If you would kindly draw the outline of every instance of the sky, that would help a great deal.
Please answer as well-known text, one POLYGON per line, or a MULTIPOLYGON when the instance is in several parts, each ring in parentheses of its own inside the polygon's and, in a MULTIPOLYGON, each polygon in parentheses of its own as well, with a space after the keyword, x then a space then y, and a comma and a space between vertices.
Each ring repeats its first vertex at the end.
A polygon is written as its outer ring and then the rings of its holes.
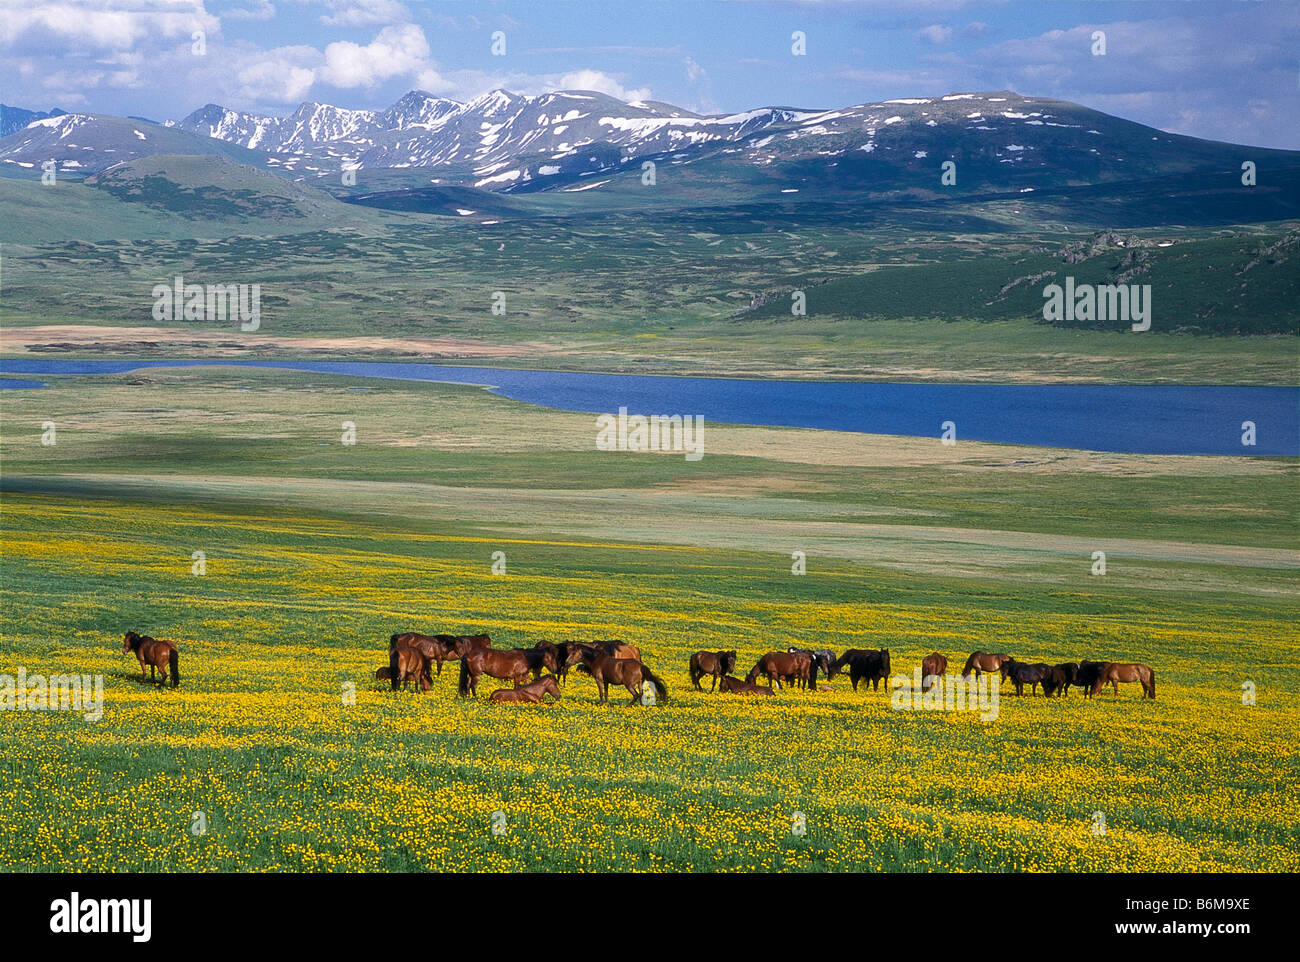
POLYGON ((241 110, 280 115, 309 100, 356 108, 384 108, 412 88, 463 101, 497 87, 531 95, 555 89, 595 89, 625 100, 658 99, 704 113, 734 112, 764 105, 825 108, 900 98, 995 89, 1069 100, 1172 132, 1259 146, 1300 149, 1300 3, 1293 0, 1180 0, 1140 2, 1081 0, 788 0, 273 0, 0 0, 0 102, 14 106, 176 119, 209 102, 241 110), (794 52, 796 31, 803 35, 803 54, 794 52), (1105 53, 1097 54, 1096 33, 1104 34, 1105 53))

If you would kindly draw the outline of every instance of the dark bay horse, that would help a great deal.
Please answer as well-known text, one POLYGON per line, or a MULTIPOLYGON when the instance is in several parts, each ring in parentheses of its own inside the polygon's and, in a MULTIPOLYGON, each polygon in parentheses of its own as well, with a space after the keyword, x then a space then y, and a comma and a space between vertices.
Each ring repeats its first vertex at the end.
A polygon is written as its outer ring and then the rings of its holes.
POLYGON ((760 674, 765 676, 769 683, 780 687, 783 681, 791 685, 806 686, 812 690, 816 690, 815 682, 817 665, 809 651, 797 650, 793 652, 771 651, 761 657, 746 676, 745 681, 751 684, 755 683, 760 674))
POLYGON ((150 681, 163 685, 170 669, 171 687, 176 688, 179 683, 178 660, 178 648, 173 642, 140 635, 133 630, 125 633, 122 653, 134 652, 140 664, 143 682, 145 665, 149 665, 150 681), (162 671, 162 681, 157 678, 156 671, 162 671))
POLYGON ((1094 695, 1099 694, 1108 683, 1113 686, 1114 695, 1118 697, 1118 686, 1120 682, 1137 682, 1141 684, 1144 698, 1156 699, 1154 671, 1148 666, 1140 663, 1105 663, 1092 689, 1094 695))
POLYGON ((536 703, 545 704, 544 696, 550 693, 557 701, 562 697, 555 676, 548 675, 530 683, 510 689, 498 689, 489 696, 489 702, 513 704, 536 703))
POLYGON ((720 693, 731 693, 741 695, 749 695, 774 696, 774 692, 771 686, 761 686, 730 676, 725 676, 720 679, 718 689, 720 693))
POLYGON ((1053 667, 1044 663, 1026 664, 1010 659, 1001 665, 1000 670, 1004 681, 1009 680, 1015 687, 1017 696, 1023 695, 1023 687, 1028 683, 1031 687, 1031 693, 1036 695, 1038 684, 1044 684, 1044 694, 1049 694, 1048 685, 1053 679, 1053 667))
POLYGON ((1000 672, 1004 663, 1011 660, 1011 656, 1001 653, 996 654, 977 651, 969 655, 962 672, 962 678, 968 678, 973 672, 977 679, 981 672, 1000 672))
POLYGON ((636 705, 641 697, 643 684, 647 681, 654 685, 660 702, 668 702, 668 693, 665 683, 638 659, 616 657, 609 650, 590 645, 582 645, 570 651, 571 658, 575 650, 583 668, 591 674, 597 685, 601 703, 608 702, 608 687, 610 683, 623 685, 631 694, 630 704, 636 705))
POLYGON ((933 687, 935 678, 941 677, 946 674, 947 662, 946 656, 938 653, 933 653, 922 658, 922 691, 927 692, 933 687))
POLYGON ((1093 694, 1093 689, 1106 663, 1093 661, 1083 660, 1077 666, 1071 678, 1071 684, 1082 689, 1085 699, 1090 699, 1093 694))
POLYGON ((548 641, 542 640, 531 648, 523 649, 513 649, 525 653, 534 680, 540 679, 542 669, 545 668, 554 673, 559 671, 558 649, 556 645, 548 641))
POLYGON ((834 664, 833 668, 836 674, 847 666, 853 688, 856 692, 860 681, 871 682, 873 690, 879 690, 880 681, 887 681, 891 664, 889 649, 869 650, 849 649, 834 664))
POLYGON ((690 659, 689 668, 692 682, 696 690, 703 690, 699 680, 707 674, 712 677, 711 692, 717 689, 718 680, 734 671, 737 657, 736 650, 710 652, 700 651, 693 654, 690 659))

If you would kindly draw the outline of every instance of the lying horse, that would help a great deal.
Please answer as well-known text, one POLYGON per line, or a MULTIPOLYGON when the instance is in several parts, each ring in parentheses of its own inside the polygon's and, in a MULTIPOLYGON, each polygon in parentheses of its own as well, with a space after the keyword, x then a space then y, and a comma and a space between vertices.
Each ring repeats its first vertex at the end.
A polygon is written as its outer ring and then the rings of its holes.
MULTIPOLYGON (((514 682, 516 686, 526 684, 532 671, 531 650, 523 649, 500 650, 474 647, 461 653, 458 692, 463 697, 477 697, 477 685, 479 677, 484 674, 496 678, 514 682)), ((553 665, 554 656, 547 652, 553 665)))
POLYGON ((849 649, 833 665, 835 674, 848 666, 852 688, 857 691, 859 682, 865 680, 871 682, 873 690, 879 690, 879 683, 887 679, 890 673, 890 653, 888 649, 872 650, 849 649))
POLYGON ((714 652, 700 651, 691 656, 689 666, 692 683, 696 690, 702 690, 700 679, 707 674, 712 677, 711 692, 715 691, 719 680, 734 671, 737 655, 735 650, 714 652))
POLYGON ((938 653, 933 653, 922 658, 922 691, 927 692, 934 686, 934 679, 946 675, 947 657, 938 653))
POLYGON ((599 690, 601 703, 607 703, 609 683, 622 684, 631 694, 630 704, 636 705, 641 697, 644 682, 648 681, 655 686, 659 701, 667 703, 668 693, 665 683, 638 659, 616 657, 608 650, 589 645, 581 645, 570 651, 571 658, 575 651, 582 666, 593 677, 599 690))
POLYGON ((718 690, 722 693, 731 693, 741 695, 752 695, 775 696, 772 686, 762 686, 741 680, 731 676, 723 676, 718 682, 718 690))
POLYGON ((388 674, 393 691, 404 688, 409 681, 416 681, 421 692, 427 692, 431 686, 430 659, 424 652, 416 648, 396 647, 390 651, 390 662, 388 674))
POLYGON ((518 704, 531 703, 545 704, 544 696, 550 693, 557 701, 562 697, 555 676, 548 675, 526 685, 516 687, 512 689, 498 689, 489 696, 489 702, 496 703, 518 704))
POLYGON ((1038 685, 1043 684, 1047 694, 1047 682, 1052 679, 1053 667, 1043 663, 1028 665, 1011 659, 1001 665, 1000 669, 1004 680, 1009 680, 1015 687, 1018 696, 1023 694, 1023 686, 1028 683, 1031 687, 1031 693, 1036 694, 1038 685))
POLYGON ((143 682, 145 665, 149 665, 151 682, 157 682, 161 688, 165 682, 170 668, 171 687, 176 688, 179 683, 178 660, 178 648, 173 642, 140 635, 132 630, 125 633, 122 653, 134 652, 140 664, 143 682), (162 680, 157 679, 157 671, 162 671, 162 680))
POLYGON ((753 685, 760 674, 766 676, 769 683, 781 688, 782 680, 791 685, 807 686, 812 690, 816 690, 815 679, 817 666, 809 652, 805 650, 797 650, 793 652, 784 652, 772 651, 762 656, 749 672, 744 680, 753 685))
POLYGON ((1118 686, 1120 682, 1137 682, 1141 684, 1144 698, 1156 699, 1154 671, 1148 665, 1137 663, 1105 663, 1102 668, 1092 690, 1093 695, 1098 694, 1109 682, 1113 687, 1114 696, 1118 697, 1118 686))
POLYGON ((1011 656, 1000 653, 996 654, 977 651, 972 653, 967 660, 962 672, 963 679, 968 678, 973 672, 977 680, 981 672, 995 672, 1000 671, 1005 663, 1012 660, 1011 656))

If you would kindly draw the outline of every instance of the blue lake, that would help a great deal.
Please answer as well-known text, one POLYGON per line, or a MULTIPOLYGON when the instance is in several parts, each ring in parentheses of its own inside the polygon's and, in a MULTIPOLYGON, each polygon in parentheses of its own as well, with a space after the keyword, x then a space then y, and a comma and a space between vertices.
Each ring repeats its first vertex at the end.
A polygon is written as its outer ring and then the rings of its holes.
MULTIPOLYGON (((705 421, 799 427, 938 438, 944 421, 953 421, 957 439, 1133 453, 1300 456, 1300 389, 1287 387, 1207 386, 917 384, 697 378, 559 372, 379 362, 182 360, 98 361, 23 359, 0 361, 0 375, 111 374, 158 367, 217 366, 258 367, 376 378, 436 381, 488 386, 504 397, 553 408, 594 413, 617 413, 621 406, 633 414, 701 415, 705 421), (1256 445, 1242 445, 1243 425, 1247 420, 1255 424, 1256 445)), ((0 388, 39 387, 38 381, 0 380, 0 388)))

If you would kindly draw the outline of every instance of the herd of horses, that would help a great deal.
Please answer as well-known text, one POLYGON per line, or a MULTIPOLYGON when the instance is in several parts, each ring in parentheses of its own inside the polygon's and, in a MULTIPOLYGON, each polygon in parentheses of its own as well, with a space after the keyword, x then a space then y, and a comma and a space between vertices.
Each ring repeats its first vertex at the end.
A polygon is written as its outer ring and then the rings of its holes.
MULTIPOLYGON (((607 702, 609 684, 622 685, 631 695, 630 704, 642 703, 645 683, 653 684, 658 701, 668 701, 667 685, 642 661, 640 649, 626 642, 609 640, 552 642, 543 640, 528 648, 493 649, 489 636, 425 635, 408 631, 390 636, 388 665, 375 671, 376 679, 389 681, 393 691, 414 683, 421 692, 428 691, 445 661, 459 661, 458 693, 463 697, 478 697, 478 682, 483 675, 512 683, 513 687, 494 690, 488 700, 499 703, 543 703, 547 694, 558 700, 571 667, 592 676, 602 704, 607 702)), ((882 680, 887 686, 892 667, 889 649, 849 649, 837 657, 832 650, 792 648, 763 654, 743 678, 735 677, 737 651, 696 651, 688 661, 693 688, 703 692, 702 679, 710 677, 710 692, 771 697, 783 686, 817 691, 818 672, 829 680, 846 671, 855 692, 863 682, 878 691, 882 680)), ((1155 698, 1155 672, 1146 664, 1081 660, 1056 665, 1023 663, 1008 654, 976 651, 965 662, 962 679, 978 678, 981 673, 996 673, 1021 696, 1028 685, 1032 694, 1064 697, 1073 685, 1089 698, 1111 685, 1117 697, 1119 683, 1140 683, 1144 697, 1155 698)), ((947 673, 948 657, 936 652, 921 659, 922 691, 928 691, 947 673)))
MULTIPOLYGON (((493 690, 488 701, 499 703, 543 703, 547 694, 558 700, 571 667, 593 677, 601 703, 607 703, 609 685, 622 686, 631 694, 630 705, 642 701, 646 682, 654 687, 659 702, 669 700, 665 682, 643 663, 640 649, 626 642, 613 640, 551 642, 543 640, 528 648, 493 648, 488 634, 465 636, 408 632, 390 636, 388 665, 375 671, 376 680, 389 680, 393 691, 414 683, 422 693, 430 690, 435 674, 440 677, 444 661, 459 661, 458 693, 463 697, 476 697, 482 676, 510 682, 513 687, 493 690)), ((891 674, 890 650, 850 649, 838 656, 828 649, 791 648, 762 655, 743 679, 735 677, 737 651, 697 651, 689 658, 689 674, 695 690, 703 691, 701 680, 710 677, 710 692, 773 697, 776 689, 794 687, 816 691, 819 671, 829 680, 846 671, 855 692, 861 682, 870 684, 874 692, 891 674)), ((1064 697, 1073 685, 1090 698, 1109 685, 1117 697, 1120 683, 1140 683, 1144 698, 1155 699, 1155 672, 1146 664, 1084 660, 1059 664, 1024 663, 1005 653, 971 652, 962 670, 963 680, 995 672, 1021 696, 1028 685, 1032 694, 1064 697)), ((179 685, 179 652, 175 643, 127 631, 121 652, 136 654, 143 682, 147 666, 150 680, 162 686, 170 673, 171 687, 179 685)), ((946 674, 949 659, 936 651, 921 659, 922 691, 927 691, 946 674)))

